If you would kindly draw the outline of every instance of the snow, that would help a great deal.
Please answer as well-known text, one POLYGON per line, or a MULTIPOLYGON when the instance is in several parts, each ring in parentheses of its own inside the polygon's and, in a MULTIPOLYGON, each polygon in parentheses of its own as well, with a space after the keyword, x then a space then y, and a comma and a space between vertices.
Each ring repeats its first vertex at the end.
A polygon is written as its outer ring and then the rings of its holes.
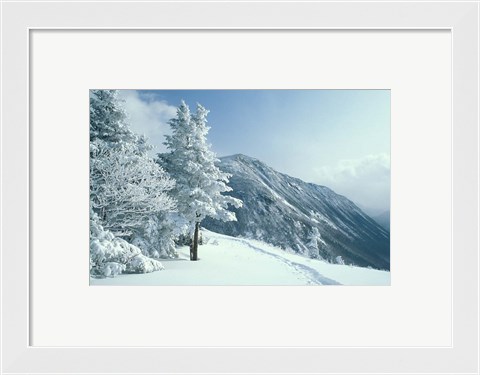
POLYGON ((123 239, 114 236, 113 233, 103 227, 100 223, 99 217, 94 212, 90 212, 90 272, 92 276, 99 277, 115 277, 123 272, 132 273, 141 273, 157 271, 163 269, 162 263, 157 260, 149 258, 142 254, 141 249, 134 245, 129 243, 123 239))
POLYGON ((162 260, 165 270, 144 274, 123 274, 113 278, 96 279, 91 278, 90 285, 246 285, 390 285, 390 272, 339 264, 332 264, 321 260, 311 259, 281 249, 257 240, 237 238, 219 234, 202 229, 205 244, 199 247, 199 261, 189 261, 189 248, 185 246, 178 249, 180 257, 176 259, 162 260))

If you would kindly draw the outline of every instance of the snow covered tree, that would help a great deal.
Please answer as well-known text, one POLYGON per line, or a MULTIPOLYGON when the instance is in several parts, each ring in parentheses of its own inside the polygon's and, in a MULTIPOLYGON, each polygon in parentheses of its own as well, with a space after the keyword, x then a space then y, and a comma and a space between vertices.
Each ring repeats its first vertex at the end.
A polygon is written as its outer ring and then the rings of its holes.
POLYGON ((130 236, 137 230, 141 230, 149 221, 152 216, 162 212, 171 211, 175 206, 173 199, 166 194, 175 184, 166 174, 159 165, 145 155, 136 152, 135 146, 127 145, 117 148, 107 148, 94 142, 91 146, 90 177, 90 198, 93 209, 99 212, 105 228, 112 231, 114 235, 123 237, 130 236))
POLYGON ((314 227, 313 227, 311 232, 309 236, 309 241, 307 245, 307 251, 306 255, 310 258, 319 258, 319 241, 321 237, 318 228, 314 227))
MULTIPOLYGON (((139 239, 143 235, 143 243, 160 245, 169 242, 171 238, 156 237, 171 234, 164 231, 162 219, 174 209, 175 201, 166 193, 174 186, 174 182, 158 164, 146 154, 151 147, 143 136, 139 136, 130 131, 127 114, 116 90, 90 90, 90 201, 92 212, 97 215, 103 229, 116 238, 121 237, 125 240, 139 239), (156 229, 151 229, 154 224, 156 229)), ((155 252, 151 249, 142 248, 142 256, 151 256, 155 252)), ((156 248, 157 255, 171 250, 156 248)), ((141 268, 130 267, 127 271, 141 268)), ((122 271, 117 266, 116 271, 122 271)), ((91 246, 91 258, 93 255, 91 246)))
POLYGON ((90 90, 90 142, 99 140, 112 147, 118 147, 127 144, 134 144, 139 142, 139 137, 134 134, 129 128, 126 112, 119 99, 117 90, 90 90))
POLYGON ((198 103, 195 114, 191 114, 189 108, 183 100, 178 108, 176 117, 168 121, 173 134, 166 136, 165 144, 169 152, 159 155, 158 161, 176 181, 176 186, 171 190, 177 200, 177 209, 188 224, 190 235, 193 230, 193 239, 190 255, 190 260, 198 260, 198 246, 200 223, 206 216, 224 221, 235 221, 236 217, 234 212, 228 210, 228 206, 241 207, 242 202, 238 199, 221 194, 232 190, 228 185, 230 175, 221 171, 215 164, 218 160, 207 142, 207 136, 209 129, 207 125, 207 116, 209 111, 198 103))
POLYGON ((124 108, 123 101, 119 98, 117 90, 90 90, 90 143, 105 148, 115 148, 128 147, 133 150, 138 154, 146 154, 152 147, 143 135, 138 135, 131 131, 129 127, 128 116, 124 108))

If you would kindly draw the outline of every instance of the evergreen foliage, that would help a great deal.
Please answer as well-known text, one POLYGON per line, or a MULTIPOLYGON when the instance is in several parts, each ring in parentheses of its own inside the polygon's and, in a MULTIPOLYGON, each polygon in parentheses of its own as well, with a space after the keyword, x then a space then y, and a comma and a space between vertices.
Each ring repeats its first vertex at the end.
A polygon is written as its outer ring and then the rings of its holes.
POLYGON ((91 221, 91 243, 90 250, 92 275, 113 276, 122 272, 148 272, 162 268, 152 258, 174 256, 176 250, 171 246, 173 231, 164 229, 169 227, 166 218, 175 208, 175 200, 166 193, 174 186, 174 182, 158 164, 148 157, 147 152, 151 147, 143 136, 139 136, 130 131, 127 115, 116 90, 91 90, 90 95, 90 191, 91 221), (135 261, 126 262, 124 256, 128 253, 135 254, 135 261), (109 234, 101 236, 102 246, 99 245, 98 235, 105 232, 109 234), (101 226, 101 230, 92 230, 92 226, 101 226), (134 239, 138 246, 130 244, 134 239))
POLYGON ((228 210, 228 206, 241 207, 241 200, 222 194, 232 190, 228 185, 230 175, 221 171, 215 164, 218 160, 207 142, 207 136, 209 129, 207 122, 208 110, 198 103, 196 113, 192 114, 187 104, 183 101, 178 108, 176 117, 169 121, 172 133, 166 136, 165 144, 169 152, 159 155, 158 161, 171 176, 175 178, 177 185, 170 191, 177 200, 177 208, 181 216, 185 221, 189 231, 194 237, 192 260, 196 260, 197 245, 199 225, 206 216, 224 221, 236 221, 235 213, 228 210))

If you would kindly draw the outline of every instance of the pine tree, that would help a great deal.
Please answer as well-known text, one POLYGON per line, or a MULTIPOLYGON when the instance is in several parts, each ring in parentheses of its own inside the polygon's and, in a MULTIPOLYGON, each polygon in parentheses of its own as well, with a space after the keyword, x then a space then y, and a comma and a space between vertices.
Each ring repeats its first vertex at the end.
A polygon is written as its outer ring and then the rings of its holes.
POLYGON ((206 216, 225 221, 236 221, 235 213, 228 210, 228 206, 241 207, 242 202, 234 197, 221 194, 232 190, 228 185, 230 175, 221 171, 215 164, 218 160, 207 142, 207 136, 209 129, 207 125, 207 116, 209 111, 198 103, 196 113, 192 115, 187 104, 183 100, 177 111, 176 117, 168 121, 172 131, 172 135, 167 135, 164 143, 170 152, 160 155, 158 161, 176 181, 176 185, 172 191, 178 203, 177 207, 179 212, 188 224, 189 232, 194 234, 190 257, 192 261, 198 259, 198 244, 200 224, 206 216))
POLYGON ((319 253, 319 243, 323 242, 323 240, 321 240, 321 236, 319 231, 317 227, 313 227, 311 232, 309 236, 309 241, 307 245, 308 250, 306 255, 310 258, 317 259, 315 258, 320 258, 319 253))
POLYGON ((90 90, 90 142, 105 143, 106 146, 115 147, 119 147, 126 144, 134 144, 144 142, 129 129, 127 119, 127 115, 119 99, 117 90, 90 90))

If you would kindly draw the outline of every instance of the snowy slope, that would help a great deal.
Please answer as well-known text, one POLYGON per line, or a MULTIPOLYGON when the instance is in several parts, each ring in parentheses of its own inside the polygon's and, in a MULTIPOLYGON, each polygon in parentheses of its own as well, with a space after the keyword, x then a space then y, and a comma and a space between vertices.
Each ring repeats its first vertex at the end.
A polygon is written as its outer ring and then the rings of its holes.
POLYGON ((320 260, 310 259, 297 254, 288 252, 257 240, 250 240, 231 237, 204 230, 203 235, 205 244, 199 247, 199 262, 188 261, 189 253, 188 247, 179 248, 180 259, 163 261, 164 270, 146 274, 128 274, 120 275, 114 278, 96 279, 91 278, 91 285, 339 285, 390 285, 390 272, 344 265, 332 264, 320 260))
POLYGON ((238 222, 222 222, 206 218, 201 224, 207 229, 232 236, 262 240, 282 248, 305 254, 309 254, 312 233, 316 227, 320 236, 317 240, 318 253, 321 258, 333 261, 340 255, 347 264, 388 270, 390 266, 390 237, 389 233, 347 198, 337 194, 327 187, 305 182, 299 179, 277 172, 259 160, 240 154, 222 158, 219 167, 224 171, 232 174, 229 185, 233 188, 231 195, 243 201, 243 207, 235 210, 238 222))

